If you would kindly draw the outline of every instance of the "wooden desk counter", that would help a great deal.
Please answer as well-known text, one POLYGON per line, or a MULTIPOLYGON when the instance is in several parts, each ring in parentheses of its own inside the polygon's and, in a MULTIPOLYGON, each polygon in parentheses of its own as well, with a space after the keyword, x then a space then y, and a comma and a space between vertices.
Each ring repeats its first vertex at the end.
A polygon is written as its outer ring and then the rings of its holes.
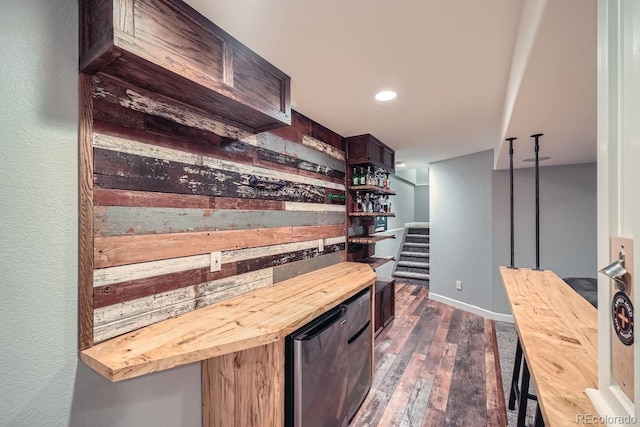
POLYGON ((511 269, 501 266, 500 271, 513 314, 523 351, 528 364, 537 394, 541 412, 547 427, 566 426, 580 424, 578 416, 599 416, 585 392, 585 388, 597 388, 597 360, 598 356, 597 339, 597 310, 587 301, 551 271, 534 271, 530 269, 511 269))
POLYGON ((376 275, 367 264, 345 262, 308 273, 238 297, 220 302, 103 342, 81 352, 80 357, 86 364, 111 381, 118 381, 142 375, 249 349, 284 340, 285 336, 367 287, 375 285, 376 275))

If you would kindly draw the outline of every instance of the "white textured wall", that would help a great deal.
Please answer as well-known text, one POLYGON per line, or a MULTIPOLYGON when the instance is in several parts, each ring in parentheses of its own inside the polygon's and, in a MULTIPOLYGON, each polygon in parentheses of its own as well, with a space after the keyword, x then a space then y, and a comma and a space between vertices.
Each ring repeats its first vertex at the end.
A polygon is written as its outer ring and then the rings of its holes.
POLYGON ((491 177, 493 162, 493 150, 434 163, 430 165, 430 291, 432 293, 491 311, 493 305, 492 298, 492 276, 491 272, 492 258, 491 177), (455 280, 462 280, 462 291, 455 290, 455 280))
POLYGON ((198 364, 119 383, 110 383, 79 362, 77 355, 78 188, 77 181, 77 76, 77 0, 4 0, 0 14, 0 44, 2 48, 0 71, 0 140, 2 163, 0 170, 0 283, 2 294, 0 301, 0 373, 0 426, 199 426, 201 417, 200 402, 200 368, 198 364))

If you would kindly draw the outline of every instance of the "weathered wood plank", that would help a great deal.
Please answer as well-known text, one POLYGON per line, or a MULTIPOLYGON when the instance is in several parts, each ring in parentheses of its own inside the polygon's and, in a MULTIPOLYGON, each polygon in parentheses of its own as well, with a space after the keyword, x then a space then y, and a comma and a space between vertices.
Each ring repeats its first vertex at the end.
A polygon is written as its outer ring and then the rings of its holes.
POLYGON ((113 80, 101 74, 96 74, 94 78, 94 97, 119 104, 124 107, 151 115, 161 117, 191 127, 206 130, 221 136, 237 139, 248 137, 251 133, 240 128, 218 120, 200 110, 170 99, 162 95, 144 90, 140 88, 123 88, 113 84, 113 80))
POLYGON ((271 285, 273 273, 272 269, 267 269, 215 280, 170 291, 124 302, 111 306, 99 308, 94 311, 94 340, 98 342, 156 323, 205 306, 271 285))
POLYGON ((132 155, 109 150, 95 149, 95 185, 104 188, 164 192, 199 195, 298 201, 324 203, 326 199, 326 188, 305 184, 282 181, 283 187, 270 186, 265 188, 250 186, 252 174, 243 174, 231 171, 171 161, 164 161, 151 157, 132 155))
POLYGON ((186 271, 204 268, 210 269, 211 259, 210 254, 206 254, 169 259, 158 260, 127 265, 123 265, 98 269, 94 270, 94 287, 105 286, 127 281, 133 281, 151 277, 186 271))
MULTIPOLYGON (((249 248, 222 252, 222 263, 234 262, 246 260, 267 256, 282 254, 309 249, 318 248, 318 240, 308 240, 310 241, 305 241, 275 245, 265 247, 249 248)), ((325 246, 345 244, 345 240, 344 236, 340 236, 336 237, 323 239, 325 246)))
POLYGON ((345 152, 334 147, 320 140, 307 135, 304 135, 302 139, 302 144, 306 146, 327 154, 328 155, 336 159, 341 161, 345 161, 346 157, 345 152))
MULTIPOLYGON (((184 287, 218 279, 234 276, 237 274, 237 263, 231 263, 229 264, 223 264, 220 271, 215 272, 211 272, 209 266, 202 268, 180 271, 137 279, 119 282, 94 287, 93 300, 95 310, 96 309, 139 298, 162 293, 184 287)), ((132 267, 139 265, 135 263, 132 267)))
MULTIPOLYGON (((187 195, 153 192, 149 192, 109 189, 97 189, 94 192, 94 206, 158 207, 177 208, 190 208, 215 209, 215 198, 207 196, 187 195)), ((281 201, 276 203, 283 205, 281 201)))
POLYGON ((320 225, 335 225, 344 224, 345 217, 343 212, 278 211, 232 210, 226 210, 179 208, 132 207, 109 206, 109 207, 95 207, 94 232, 96 236, 105 236, 178 233, 202 231, 233 230, 290 226, 294 227, 320 225))
POLYGON ((254 175, 268 179, 288 181, 298 184, 307 184, 312 186, 321 187, 344 191, 345 187, 343 183, 336 183, 317 178, 312 178, 296 174, 234 162, 226 160, 155 145, 135 141, 121 137, 104 134, 94 133, 94 147, 101 149, 147 158, 187 164, 195 166, 205 166, 217 170, 232 172, 242 175, 254 175))
POLYGON ((95 267, 99 268, 195 255, 241 248, 248 248, 317 239, 337 237, 344 234, 344 226, 311 226, 309 227, 283 227, 242 230, 227 230, 207 232, 178 233, 172 234, 95 237, 94 242, 94 257, 95 267))
POLYGON ((346 212, 346 206, 344 205, 319 204, 315 203, 292 202, 284 202, 284 209, 294 211, 314 211, 339 212, 343 213, 346 212))
POLYGON ((110 103, 100 98, 94 98, 94 131, 100 133, 106 133, 115 132, 116 136, 120 135, 141 134, 145 131, 145 114, 120 107, 116 104, 110 103))
MULTIPOLYGON (((123 282, 127 282, 192 270, 205 269, 210 270, 210 255, 206 254, 138 263, 98 269, 94 271, 94 287, 106 286, 123 282)), ((260 257, 280 254, 318 247, 318 240, 305 241, 261 247, 224 251, 221 255, 223 270, 226 264, 260 257)), ((336 245, 345 243, 345 236, 324 239, 326 245, 336 245)))
POLYGON ((292 227, 292 241, 297 241, 315 239, 331 237, 335 237, 346 234, 346 227, 343 225, 326 225, 328 226, 306 227, 292 227))
POLYGON ((89 347, 93 344, 93 302, 92 295, 94 262, 93 235, 93 177, 92 170, 93 160, 92 139, 93 109, 91 91, 91 77, 84 74, 79 74, 79 114, 78 129, 79 171, 79 255, 79 343, 80 351, 89 347))
POLYGON ((323 252, 320 252, 317 247, 312 249, 307 249, 299 251, 275 255, 265 256, 244 261, 238 261, 237 268, 238 273, 243 273, 259 269, 284 265, 294 262, 309 259, 315 258, 324 253, 328 254, 336 252, 344 251, 345 244, 339 244, 335 245, 325 245, 323 252))
POLYGON ((190 128, 176 124, 167 120, 119 107, 114 104, 108 104, 111 109, 117 109, 117 112, 102 112, 99 118, 93 120, 96 134, 111 136, 191 153, 195 155, 210 156, 233 162, 251 165, 256 162, 257 152, 255 148, 243 143, 208 132, 190 128), (168 123, 167 128, 172 127, 185 128, 195 135, 188 137, 173 133, 168 130, 164 132, 149 128, 151 123, 156 127, 158 122, 168 123), (122 115, 131 115, 123 118, 122 115), (136 117, 139 113, 140 117, 136 117))
POLYGON ((250 144, 197 129, 181 125, 162 118, 155 117, 125 109, 116 105, 104 102, 112 111, 102 111, 94 122, 96 132, 108 135, 137 141, 172 149, 177 149, 197 154, 226 160, 231 162, 264 167, 311 178, 326 180, 335 184, 344 184, 344 172, 332 169, 327 166, 311 162, 307 159, 299 159, 265 149, 260 149, 250 144))
MULTIPOLYGON (((223 262, 221 270, 217 272, 211 272, 209 267, 195 269, 159 275, 94 287, 94 305, 96 309, 140 298, 163 293, 185 287, 267 268, 282 265, 301 260, 305 260, 344 250, 344 243, 332 245, 326 245, 323 253, 318 252, 317 243, 315 248, 240 260, 236 260, 230 263, 223 262)), ((133 268, 140 264, 136 264, 129 267, 133 268)))
POLYGON ((345 162, 326 153, 308 147, 301 144, 281 137, 272 132, 266 132, 242 139, 243 142, 274 153, 280 153, 290 158, 294 158, 303 160, 307 160, 315 164, 326 167, 329 169, 345 173, 345 162))
MULTIPOLYGON (((248 164, 259 164, 272 169, 277 169, 316 178, 320 175, 337 180, 336 182, 343 182, 345 177, 344 163, 336 162, 325 155, 309 151, 306 157, 300 158, 267 148, 268 144, 263 146, 257 143, 257 136, 253 136, 242 141, 220 136, 200 129, 193 128, 162 118, 144 115, 145 131, 164 136, 172 140, 171 145, 165 144, 160 140, 137 134, 131 135, 152 143, 159 143, 169 148, 176 147, 176 139, 180 144, 179 146, 191 151, 195 150, 200 154, 238 161, 248 164)), ((114 129, 106 128, 107 132, 114 129)))
POLYGON ((341 180, 345 180, 345 173, 320 164, 303 159, 298 158, 270 150, 262 149, 258 149, 258 158, 263 161, 274 163, 292 168, 314 173, 341 180))

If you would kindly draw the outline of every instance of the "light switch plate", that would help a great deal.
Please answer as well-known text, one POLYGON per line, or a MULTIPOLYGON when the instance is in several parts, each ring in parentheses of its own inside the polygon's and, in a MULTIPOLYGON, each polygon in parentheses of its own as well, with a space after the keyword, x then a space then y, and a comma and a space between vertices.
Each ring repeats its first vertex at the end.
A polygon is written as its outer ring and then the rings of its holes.
POLYGON ((211 264, 210 271, 212 272, 216 272, 221 270, 221 252, 212 252, 211 255, 211 264))

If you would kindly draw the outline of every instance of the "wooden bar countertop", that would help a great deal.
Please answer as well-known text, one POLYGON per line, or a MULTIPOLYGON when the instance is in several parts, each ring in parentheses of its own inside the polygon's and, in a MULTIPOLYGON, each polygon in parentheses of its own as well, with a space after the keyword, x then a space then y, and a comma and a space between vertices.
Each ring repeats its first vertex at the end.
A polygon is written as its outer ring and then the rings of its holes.
POLYGON ((93 369, 111 381, 119 381, 275 342, 362 290, 375 284, 376 275, 367 264, 344 262, 309 273, 227 300, 166 320, 95 345, 81 352, 80 358, 93 369))
POLYGON ((597 388, 597 378, 598 374, 597 311, 591 304, 551 271, 536 271, 529 269, 510 269, 506 267, 499 267, 502 277, 524 353, 531 373, 546 427, 576 425, 587 417, 597 418, 598 414, 585 392, 585 388, 597 388))

